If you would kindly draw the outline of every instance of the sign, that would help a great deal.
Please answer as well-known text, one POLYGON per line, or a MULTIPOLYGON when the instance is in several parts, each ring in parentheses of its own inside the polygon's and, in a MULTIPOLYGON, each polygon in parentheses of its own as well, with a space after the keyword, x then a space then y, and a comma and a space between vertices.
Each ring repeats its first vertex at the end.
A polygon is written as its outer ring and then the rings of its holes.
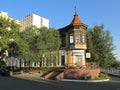
POLYGON ((72 53, 73 51, 73 55, 84 55, 84 50, 73 50, 72 53))
POLYGON ((86 58, 91 58, 91 53, 86 53, 86 58))

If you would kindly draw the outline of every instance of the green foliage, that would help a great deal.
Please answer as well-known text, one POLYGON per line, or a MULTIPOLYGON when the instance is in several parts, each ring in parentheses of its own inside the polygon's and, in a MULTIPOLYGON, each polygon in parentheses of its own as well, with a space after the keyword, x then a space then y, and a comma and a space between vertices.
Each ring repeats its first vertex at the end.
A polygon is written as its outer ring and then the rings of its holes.
POLYGON ((15 51, 18 51, 12 48, 15 46, 12 46, 16 44, 14 43, 13 45, 13 41, 15 41, 16 37, 18 37, 19 26, 16 22, 15 20, 11 20, 10 18, 6 18, 0 17, 0 51, 1 51, 5 49, 9 50, 8 51, 10 55, 12 51, 13 52, 15 53, 13 54, 17 53, 15 51))
POLYGON ((87 60, 89 61, 92 62, 97 62, 101 65, 100 66, 104 67, 106 66, 110 66, 116 59, 113 53, 112 53, 114 49, 113 41, 111 36, 110 35, 110 31, 108 31, 104 30, 104 26, 102 24, 101 26, 95 25, 94 28, 89 28, 87 32, 87 40, 88 48, 87 46, 88 50, 87 51, 91 53, 91 58, 87 60))
POLYGON ((92 76, 87 76, 87 80, 92 80, 92 76))
POLYGON ((82 76, 78 79, 83 80, 92 80, 92 76, 82 76))
POLYGON ((51 28, 49 29, 45 27, 37 28, 33 26, 30 27, 26 28, 27 29, 22 32, 20 32, 20 36, 23 41, 26 42, 25 45, 22 45, 20 46, 19 44, 19 49, 21 46, 24 46, 20 49, 22 50, 20 51, 25 51, 23 50, 22 49, 23 48, 26 48, 24 49, 28 52, 24 52, 24 55, 23 55, 25 59, 34 62, 32 61, 36 62, 40 62, 40 67, 42 62, 43 63, 45 64, 44 60, 46 60, 46 65, 49 66, 52 64, 55 65, 55 61, 57 60, 54 60, 56 56, 53 55, 56 55, 52 53, 54 52, 54 53, 58 52, 58 51, 60 47, 60 43, 61 45, 59 33, 57 30, 51 28))
POLYGON ((6 65, 4 61, 0 60, 0 67, 6 65))
POLYGON ((84 76, 82 76, 78 79, 82 80, 86 80, 86 77, 84 76))
POLYGON ((17 24, 15 20, 10 20, 12 19, 0 17, 0 51, 6 49, 8 50, 9 54, 9 56, 18 57, 22 57, 30 66, 30 63, 35 62, 40 62, 41 65, 42 63, 42 62, 47 65, 56 65, 56 62, 58 62, 58 51, 60 47, 61 43, 61 42, 59 33, 60 32, 53 28, 45 28, 47 27, 38 28, 34 26, 27 27, 25 30, 21 31, 19 30, 20 26, 17 24), (46 60, 45 61, 45 62, 42 61, 46 60))
POLYGON ((106 74, 108 73, 100 73, 99 78, 100 79, 108 79, 110 77, 106 74))
POLYGON ((111 67, 115 68, 120 67, 120 61, 117 60, 115 61, 111 64, 111 67))

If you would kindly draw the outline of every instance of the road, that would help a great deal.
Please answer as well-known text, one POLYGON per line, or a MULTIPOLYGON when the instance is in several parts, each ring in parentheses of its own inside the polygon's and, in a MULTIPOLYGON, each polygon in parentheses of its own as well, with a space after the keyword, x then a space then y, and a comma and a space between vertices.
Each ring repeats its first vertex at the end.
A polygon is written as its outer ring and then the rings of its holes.
POLYGON ((100 82, 96 83, 76 82, 69 82, 57 81, 53 81, 47 80, 49 81, 39 80, 38 79, 31 81, 33 80, 28 80, 12 77, 1 77, 0 75, 0 90, 120 90, 120 82, 111 81, 109 82, 100 82))

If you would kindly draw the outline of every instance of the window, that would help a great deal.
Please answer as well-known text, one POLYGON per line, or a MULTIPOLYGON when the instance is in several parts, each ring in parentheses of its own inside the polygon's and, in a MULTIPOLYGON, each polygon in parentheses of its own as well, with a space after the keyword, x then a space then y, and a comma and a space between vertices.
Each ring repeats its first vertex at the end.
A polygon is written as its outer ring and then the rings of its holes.
POLYGON ((76 32, 75 35, 75 42, 78 43, 85 43, 85 33, 81 32, 76 32))
POLYGON ((76 43, 81 42, 81 33, 80 32, 75 34, 75 39, 76 43))
POLYGON ((70 35, 70 43, 74 43, 73 33, 71 34, 70 35))
POLYGON ((82 42, 85 43, 85 33, 82 33, 82 42))

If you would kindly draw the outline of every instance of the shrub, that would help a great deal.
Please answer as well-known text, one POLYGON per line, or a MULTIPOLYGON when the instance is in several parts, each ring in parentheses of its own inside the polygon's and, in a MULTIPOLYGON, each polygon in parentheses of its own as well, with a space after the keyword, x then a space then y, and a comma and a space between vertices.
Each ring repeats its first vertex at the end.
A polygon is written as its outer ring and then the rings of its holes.
POLYGON ((0 67, 3 66, 7 65, 6 64, 4 61, 0 60, 0 67))
POLYGON ((83 80, 87 79, 86 78, 85 76, 82 76, 78 79, 83 80))
POLYGON ((92 80, 92 76, 87 76, 86 80, 87 79, 88 80, 92 80))
POLYGON ((92 76, 82 76, 78 79, 83 80, 92 80, 92 76))
POLYGON ((99 78, 102 79, 108 79, 109 78, 107 74, 108 73, 100 73, 99 78))

